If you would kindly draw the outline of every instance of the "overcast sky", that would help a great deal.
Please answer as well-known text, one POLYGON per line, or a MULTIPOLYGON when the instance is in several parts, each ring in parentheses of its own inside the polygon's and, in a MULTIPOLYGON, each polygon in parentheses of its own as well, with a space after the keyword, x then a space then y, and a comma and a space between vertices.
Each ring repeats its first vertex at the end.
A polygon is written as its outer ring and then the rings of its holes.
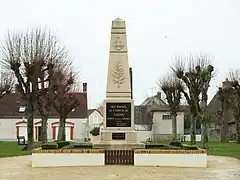
POLYGON ((148 94, 149 96, 157 92, 156 83, 159 77, 165 74, 169 71, 169 66, 173 61, 174 57, 181 53, 183 54, 205 52, 210 53, 214 58, 213 62, 217 71, 217 75, 212 82, 209 94, 211 98, 230 69, 240 67, 240 60, 239 56, 240 44, 240 0, 131 0, 27 0, 0 0, 0 38, 2 39, 8 30, 31 28, 41 26, 47 27, 52 29, 60 39, 63 45, 66 45, 74 60, 75 69, 81 72, 81 82, 88 82, 88 96, 89 108, 94 108, 105 98, 106 88, 108 57, 110 39, 111 21, 116 18, 119 17, 125 20, 127 25, 127 35, 130 65, 133 69, 134 94, 135 104, 140 104, 148 94))

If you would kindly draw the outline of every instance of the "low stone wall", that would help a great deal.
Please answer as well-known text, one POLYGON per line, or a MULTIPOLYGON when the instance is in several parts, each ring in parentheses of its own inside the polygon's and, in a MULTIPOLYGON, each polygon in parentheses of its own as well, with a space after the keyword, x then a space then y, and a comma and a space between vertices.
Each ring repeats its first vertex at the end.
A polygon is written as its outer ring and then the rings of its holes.
POLYGON ((164 166, 183 167, 207 167, 207 151, 205 150, 135 150, 134 155, 134 165, 137 166, 164 166))
POLYGON ((57 150, 44 150, 36 149, 38 150, 33 150, 32 157, 32 167, 50 167, 71 166, 101 166, 105 164, 104 159, 104 150, 89 149, 89 150, 82 149, 76 150, 65 149, 57 150))
MULTIPOLYGON (((116 155, 117 157, 109 157, 112 158, 117 162, 122 159, 117 158, 132 158, 135 166, 162 166, 185 167, 207 167, 207 150, 167 150, 147 149, 149 150, 143 149, 135 149, 131 156, 132 157, 127 157, 125 152, 119 155, 118 157, 116 152, 110 152, 111 156, 116 155)), ((78 149, 80 150, 72 149, 48 150, 34 149, 32 155, 32 167, 48 167, 71 166, 101 166, 105 165, 105 150, 99 149, 78 149)), ((115 150, 109 150, 112 151, 117 151, 115 150)))

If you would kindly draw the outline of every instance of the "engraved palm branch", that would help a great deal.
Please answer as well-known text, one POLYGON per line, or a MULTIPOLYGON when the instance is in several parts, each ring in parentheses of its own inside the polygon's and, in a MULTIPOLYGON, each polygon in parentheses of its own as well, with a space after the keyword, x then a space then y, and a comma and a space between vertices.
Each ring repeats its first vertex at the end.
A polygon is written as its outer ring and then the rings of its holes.
POLYGON ((119 85, 117 87, 119 88, 122 83, 124 83, 125 78, 123 65, 122 65, 120 61, 117 61, 114 68, 112 72, 112 76, 114 84, 115 84, 119 85))

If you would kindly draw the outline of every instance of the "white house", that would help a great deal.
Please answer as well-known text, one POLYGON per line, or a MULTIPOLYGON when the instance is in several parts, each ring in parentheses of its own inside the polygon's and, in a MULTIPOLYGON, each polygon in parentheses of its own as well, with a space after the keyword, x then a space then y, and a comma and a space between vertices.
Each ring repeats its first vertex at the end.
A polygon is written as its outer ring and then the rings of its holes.
POLYGON ((101 112, 97 109, 89 109, 88 112, 88 123, 90 128, 93 129, 95 127, 100 127, 101 124, 102 126, 103 120, 103 116, 101 112))
POLYGON ((88 112, 88 132, 89 136, 88 137, 90 138, 92 143, 94 143, 96 141, 100 140, 100 136, 94 136, 90 134, 90 132, 94 127, 98 127, 102 128, 103 124, 103 117, 102 112, 97 109, 89 109, 88 112))
MULTIPOLYGON (((172 121, 171 112, 168 106, 155 106, 157 105, 150 107, 151 112, 153 112, 153 118, 152 133, 152 137, 154 140, 163 139, 170 139, 172 136, 172 121)), ((184 111, 182 110, 177 113, 176 122, 177 120, 177 133, 179 136, 183 136, 184 134, 184 111)))
MULTIPOLYGON (((135 129, 138 133, 139 140, 144 141, 150 138, 156 141, 158 140, 169 139, 172 137, 172 121, 170 113, 172 113, 171 112, 167 104, 162 99, 161 94, 159 91, 156 95, 146 98, 143 103, 139 106, 135 106, 135 129), (148 115, 150 112, 151 116, 148 115)), ((177 134, 182 135, 184 134, 184 111, 182 110, 177 113, 177 134)))
MULTIPOLYGON (((18 136, 25 136, 25 139, 27 139, 27 122, 26 107, 21 99, 20 94, 16 93, 11 93, 13 94, 8 94, 3 97, 0 101, 0 141, 16 141, 18 136)), ((82 141, 86 137, 87 115, 87 84, 83 82, 83 92, 72 92, 79 100, 82 104, 77 107, 69 114, 65 124, 66 128, 66 140, 70 141, 71 140, 82 141)), ((49 116, 47 126, 47 136, 49 141, 56 140, 58 131, 59 123, 59 116, 57 112, 53 109, 52 109, 49 116)), ((41 129, 41 118, 39 113, 37 110, 34 114, 34 137, 35 141, 39 140, 41 129)))

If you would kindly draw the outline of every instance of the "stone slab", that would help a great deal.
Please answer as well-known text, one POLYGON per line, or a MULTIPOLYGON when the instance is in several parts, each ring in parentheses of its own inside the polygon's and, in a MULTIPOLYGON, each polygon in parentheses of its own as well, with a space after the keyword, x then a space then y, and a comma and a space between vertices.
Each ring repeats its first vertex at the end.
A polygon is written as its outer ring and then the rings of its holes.
POLYGON ((137 132, 133 131, 126 131, 120 130, 122 131, 103 131, 101 132, 101 136, 100 140, 105 141, 111 141, 112 139, 112 133, 124 133, 125 135, 125 141, 133 141, 137 142, 137 132))
POLYGON ((138 142, 134 141, 115 140, 111 140, 113 141, 103 141, 95 142, 93 145, 94 148, 106 149, 113 150, 125 150, 140 149, 145 148, 145 144, 143 143, 138 142))

